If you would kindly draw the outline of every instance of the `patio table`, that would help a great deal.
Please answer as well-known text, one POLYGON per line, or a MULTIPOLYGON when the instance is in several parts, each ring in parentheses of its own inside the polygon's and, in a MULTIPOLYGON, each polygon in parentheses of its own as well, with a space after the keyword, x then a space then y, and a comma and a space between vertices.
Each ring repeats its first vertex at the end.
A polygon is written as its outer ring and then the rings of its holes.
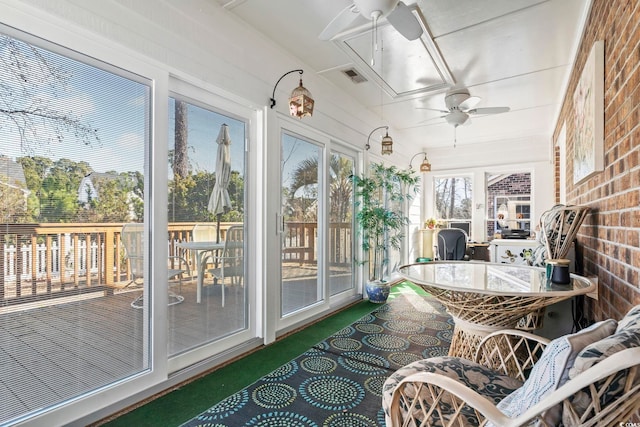
POLYGON ((195 253, 197 277, 197 303, 201 302, 203 283, 206 263, 204 261, 208 253, 211 253, 215 251, 224 249, 224 241, 219 242, 209 241, 191 241, 187 242, 182 242, 176 243, 177 248, 193 251, 195 253))
POLYGON ((457 261, 438 262, 411 264, 400 267, 399 272, 406 279, 421 287, 442 303, 455 321, 454 334, 448 355, 472 359, 479 343, 486 335, 498 330, 516 328, 520 319, 547 306, 577 295, 586 294, 595 290, 595 284, 587 278, 574 274, 570 274, 571 282, 565 285, 555 284, 547 280, 545 268, 481 262, 457 261))

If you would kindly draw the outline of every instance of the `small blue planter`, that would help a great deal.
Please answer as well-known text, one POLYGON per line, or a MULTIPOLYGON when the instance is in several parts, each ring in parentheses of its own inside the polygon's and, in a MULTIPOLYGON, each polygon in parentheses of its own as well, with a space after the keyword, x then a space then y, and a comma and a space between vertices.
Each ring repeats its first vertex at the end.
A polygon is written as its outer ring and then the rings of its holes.
POLYGON ((375 281, 371 282, 367 282, 365 287, 369 301, 373 303, 385 303, 389 295, 390 291, 390 286, 386 282, 375 281))

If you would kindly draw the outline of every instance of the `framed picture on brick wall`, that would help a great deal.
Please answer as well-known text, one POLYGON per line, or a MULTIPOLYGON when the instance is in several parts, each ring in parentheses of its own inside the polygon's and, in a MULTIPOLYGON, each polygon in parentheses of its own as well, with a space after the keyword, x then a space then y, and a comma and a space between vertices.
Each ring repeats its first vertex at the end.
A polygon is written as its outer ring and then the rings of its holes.
POLYGON ((604 166, 604 144, 603 140, 604 120, 604 41, 596 41, 593 46, 585 64, 573 96, 574 116, 573 173, 574 183, 578 183, 603 170, 604 166))

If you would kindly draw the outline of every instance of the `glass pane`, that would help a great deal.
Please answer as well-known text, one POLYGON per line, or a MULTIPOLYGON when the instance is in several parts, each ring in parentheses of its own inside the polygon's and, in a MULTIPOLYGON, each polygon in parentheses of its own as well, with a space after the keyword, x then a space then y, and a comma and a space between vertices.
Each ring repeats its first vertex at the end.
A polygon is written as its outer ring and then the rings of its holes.
POLYGON ((219 113, 176 96, 169 99, 169 238, 172 269, 184 270, 178 279, 183 302, 169 307, 169 355, 175 355, 247 328, 247 302, 245 280, 244 246, 245 166, 245 122, 219 113))
POLYGON ((317 251, 319 195, 321 167, 320 162, 322 149, 312 143, 288 134, 282 134, 282 163, 281 168, 282 184, 282 210, 284 225, 281 272, 282 276, 282 314, 286 315, 322 300, 322 288, 319 281, 317 251))
POLYGON ((531 230, 531 173, 514 173, 512 174, 486 174, 487 198, 487 237, 491 239, 501 234, 503 230, 513 229, 524 230, 531 230))
POLYGON ((122 223, 143 221, 145 192, 143 176, 148 167, 145 157, 145 146, 149 145, 150 87, 147 81, 91 59, 73 60, 57 47, 55 52, 26 43, 7 35, 0 34, 0 205, 3 225, 0 232, 0 385, 0 424, 11 423, 12 419, 46 409, 141 372, 149 367, 148 305, 142 295, 147 294, 149 284, 144 274, 148 263, 143 231, 129 251, 122 223))
POLYGON ((470 177, 454 177, 450 178, 435 178, 435 191, 436 213, 438 219, 451 220, 470 220, 472 217, 472 185, 470 177))
POLYGON ((350 289, 355 286, 353 271, 353 187, 353 181, 352 176, 355 172, 355 159, 337 152, 332 154, 329 175, 330 184, 329 213, 329 283, 331 296, 350 289))
POLYGON ((464 230, 470 238, 472 214, 472 182, 470 177, 451 177, 449 178, 435 178, 434 182, 435 196, 436 217, 448 228, 459 228, 464 230))

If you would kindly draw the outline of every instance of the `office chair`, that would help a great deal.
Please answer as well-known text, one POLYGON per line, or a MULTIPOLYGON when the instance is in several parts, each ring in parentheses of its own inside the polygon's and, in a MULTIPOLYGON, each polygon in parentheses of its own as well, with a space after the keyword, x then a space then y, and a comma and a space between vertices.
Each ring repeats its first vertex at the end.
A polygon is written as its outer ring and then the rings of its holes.
POLYGON ((466 253, 467 235, 462 229, 454 228, 448 228, 446 229, 442 229, 438 232, 437 243, 438 260, 464 260, 466 253))

